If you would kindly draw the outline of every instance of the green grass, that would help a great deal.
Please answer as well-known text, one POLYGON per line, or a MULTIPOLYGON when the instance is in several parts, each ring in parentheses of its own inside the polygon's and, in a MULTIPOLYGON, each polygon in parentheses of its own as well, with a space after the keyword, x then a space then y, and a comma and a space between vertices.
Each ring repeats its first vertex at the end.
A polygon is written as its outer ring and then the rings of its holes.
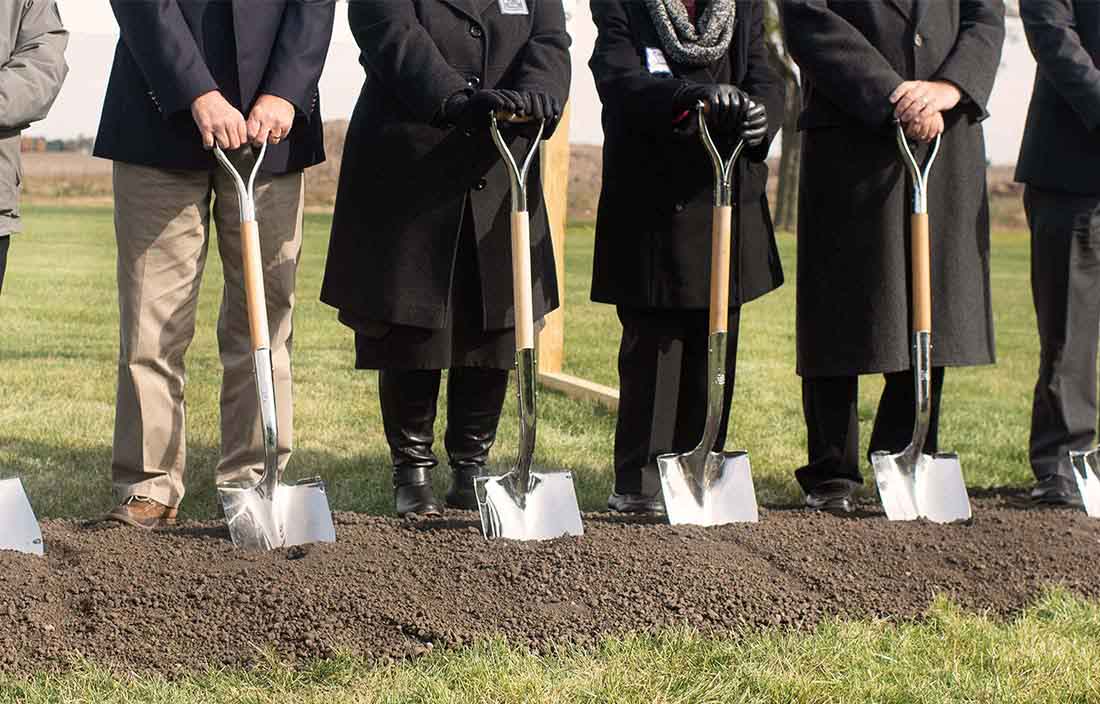
POLYGON ((170 682, 159 677, 119 676, 80 662, 74 672, 60 676, 42 675, 21 681, 0 679, 0 700, 31 704, 63 702, 154 702, 160 704, 275 702, 289 704, 473 703, 558 704, 562 702, 643 704, 888 703, 940 702, 964 704, 1070 704, 1100 701, 1100 670, 1095 655, 1100 636, 1100 610, 1062 592, 1051 592, 1019 617, 1005 624, 963 613, 940 600, 924 621, 910 624, 825 622, 809 634, 768 629, 721 640, 705 639, 687 630, 609 640, 594 649, 568 649, 543 657, 520 651, 498 641, 447 654, 433 654, 411 663, 371 666, 347 656, 295 670, 278 666, 255 672, 215 671, 170 682))
MULTIPOLYGON (((536 656, 497 642, 399 665, 373 666, 349 657, 288 669, 277 665, 255 672, 210 672, 175 682, 107 673, 92 663, 77 663, 71 674, 0 679, 0 702, 406 702, 1099 702, 1100 606, 1055 591, 1014 621, 1002 623, 940 603, 921 624, 828 622, 809 634, 768 629, 717 641, 684 631, 604 642, 599 648, 536 656)), ((15 240, 0 309, 0 474, 20 474, 41 517, 94 516, 110 507, 110 451, 118 342, 112 216, 108 209, 33 208, 27 210, 28 233, 15 240)), ((318 300, 330 217, 312 214, 308 217, 295 334, 297 446, 290 473, 325 477, 334 509, 388 514, 391 507, 387 459, 376 398, 376 376, 352 370, 351 335, 318 300)), ((960 454, 971 487, 1027 483, 1029 476, 1025 447, 1037 350, 1028 283, 1027 239, 1022 232, 1003 232, 994 237, 994 293, 1000 362, 997 367, 952 371, 948 378, 942 442, 960 454)), ((794 359, 794 289, 791 283, 745 310, 731 445, 750 449, 760 498, 772 504, 798 500, 791 470, 803 462, 805 439, 794 359)), ((218 367, 214 330, 221 283, 216 248, 212 248, 202 292, 198 331, 188 357, 189 493, 183 507, 184 516, 206 518, 217 515, 212 475, 218 452, 218 367)), ((538 463, 574 470, 584 510, 601 510, 609 489, 614 417, 594 406, 545 392, 540 398, 538 463)), ((592 228, 572 227, 567 244, 566 371, 614 386, 619 327, 612 307, 588 304, 592 228)), ((516 452, 515 401, 509 400, 493 462, 505 466, 516 452)), ((881 382, 869 377, 860 390, 865 441, 881 382)), ((786 234, 779 239, 789 281, 793 281, 794 239, 786 234)))
MULTIPOLYGON (((109 209, 29 208, 28 232, 13 243, 8 281, 0 301, 4 340, 0 344, 0 467, 23 476, 41 516, 94 516, 110 506, 109 475, 118 338, 112 221, 109 209)), ((351 335, 318 299, 327 239, 328 216, 310 215, 307 220, 295 331, 296 452, 289 473, 325 477, 334 508, 384 514, 390 509, 388 466, 376 395, 376 374, 353 371, 351 335)), ((1030 390, 1037 358, 1033 314, 1029 298, 1027 240, 1021 232, 995 236, 994 286, 1000 363, 994 367, 949 372, 941 437, 943 446, 959 452, 971 487, 1026 483, 1026 444, 1030 390)), ((800 496, 791 471, 804 462, 805 433, 801 415, 799 382, 794 373, 794 286, 789 284, 745 309, 730 445, 749 449, 762 502, 794 502, 800 496)), ((182 515, 203 518, 217 515, 212 473, 217 460, 219 370, 214 330, 221 285, 220 263, 212 247, 200 300, 198 331, 188 356, 188 493, 182 515)), ((538 463, 574 470, 583 509, 601 510, 610 487, 614 416, 592 405, 545 393, 540 396, 538 463)), ((620 328, 613 307, 588 303, 592 228, 572 227, 567 244, 566 371, 606 384, 617 385, 615 361, 620 328)), ((517 428, 514 399, 509 397, 493 461, 505 466, 516 452, 517 428)), ((882 382, 868 376, 860 389, 865 442, 882 382)), ((779 238, 789 281, 793 281, 793 236, 779 238)))

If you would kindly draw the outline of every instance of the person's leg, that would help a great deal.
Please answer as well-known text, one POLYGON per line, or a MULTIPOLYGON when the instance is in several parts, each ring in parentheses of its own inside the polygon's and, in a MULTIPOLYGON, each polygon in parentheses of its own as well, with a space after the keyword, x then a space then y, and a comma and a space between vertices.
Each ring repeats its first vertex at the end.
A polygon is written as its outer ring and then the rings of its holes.
POLYGON ((450 369, 447 384, 447 427, 445 437, 445 445, 452 474, 452 486, 446 497, 447 506, 467 510, 477 510, 477 501, 474 492, 474 479, 483 474, 488 457, 495 440, 508 386, 509 371, 502 369, 464 367, 450 369))
POLYGON ((4 236, 0 236, 0 292, 2 292, 4 278, 6 270, 8 252, 9 250, 11 237, 6 235, 4 236))
POLYGON ((431 487, 431 471, 438 463, 432 449, 434 441, 434 426, 441 375, 440 370, 409 370, 385 369, 379 371, 379 394, 385 435, 390 448, 393 465, 396 513, 401 517, 409 514, 438 515, 441 510, 431 487))
MULTIPOLYGON (((185 448, 184 355, 193 337, 198 294, 206 255, 210 181, 206 172, 183 173, 116 163, 114 167, 115 218, 118 253, 117 275, 120 317, 120 352, 112 467, 114 492, 121 502, 138 496, 172 508, 172 517, 184 494, 185 448)), ((155 524, 162 513, 155 506, 122 506, 109 516, 133 524, 155 524)))
POLYGON ((1100 226, 1100 199, 1043 191, 1028 187, 1024 197, 1031 234, 1031 281, 1040 341, 1039 375, 1034 390, 1029 451, 1032 468, 1039 483, 1032 497, 1042 502, 1063 503, 1078 500, 1069 462, 1069 451, 1093 449, 1096 441, 1097 407, 1097 347, 1100 324, 1100 226))
MULTIPOLYGON (((225 281, 218 325, 218 343, 223 372, 221 396, 221 456, 217 470, 217 482, 249 480, 248 474, 262 472, 264 455, 259 403, 256 389, 244 281, 237 195, 229 175, 220 169, 216 173, 214 214, 225 281)), ((279 466, 285 468, 293 448, 293 395, 291 369, 292 325, 297 267, 302 243, 303 177, 301 172, 277 177, 261 176, 256 185, 256 206, 275 384, 279 466)), ((251 169, 249 161, 240 166, 251 169)))
POLYGON ((859 453, 858 396, 858 376, 840 377, 810 377, 802 379, 803 412, 807 428, 808 452, 808 464, 796 470, 796 478, 806 495, 806 502, 811 508, 845 513, 852 509, 851 496, 862 481, 859 453))
POLYGON ((617 417, 614 450, 615 485, 608 506, 614 510, 646 513, 660 510, 660 483, 654 460, 656 454, 671 451, 678 409, 679 386, 683 341, 663 333, 663 314, 620 307, 617 312, 623 328, 618 359, 620 399, 617 417))
MULTIPOLYGON (((868 460, 873 453, 880 451, 896 453, 908 446, 912 439, 916 414, 916 394, 913 371, 906 370, 884 374, 885 383, 878 407, 869 444, 868 460)), ((931 402, 929 425, 924 447, 924 453, 932 454, 938 451, 938 434, 944 375, 944 367, 933 367, 931 379, 931 402)))

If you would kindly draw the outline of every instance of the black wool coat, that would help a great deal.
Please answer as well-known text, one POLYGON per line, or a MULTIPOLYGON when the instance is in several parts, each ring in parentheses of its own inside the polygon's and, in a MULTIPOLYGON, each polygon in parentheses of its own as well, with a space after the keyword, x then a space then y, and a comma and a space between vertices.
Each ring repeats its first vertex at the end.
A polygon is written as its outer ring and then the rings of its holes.
MULTIPOLYGON (((764 163, 771 140, 783 122, 784 86, 768 62, 763 23, 764 3, 753 0, 737 1, 735 33, 728 56, 706 67, 689 67, 670 62, 671 75, 650 73, 646 51, 662 47, 645 4, 636 0, 592 0, 590 8, 599 33, 590 63, 603 106, 603 180, 597 218, 592 291, 592 300, 644 309, 699 310, 709 306, 711 230, 715 185, 712 164, 695 131, 676 125, 675 93, 686 83, 734 83, 767 107, 770 134, 762 145, 744 152, 737 166, 731 273, 731 305, 739 305, 778 287, 783 277, 765 192, 769 168, 764 163)), ((732 139, 721 138, 724 156, 731 154, 732 139)))
POLYGON ((1038 66, 1016 173, 1016 180, 1042 189, 1087 195, 1100 193, 1100 51, 1100 4, 1094 0, 1023 0, 1020 4, 1020 12, 1029 44, 1038 66))
MULTIPOLYGON (((450 96, 468 88, 501 88, 549 92, 565 104, 570 84, 569 40, 561 0, 526 0, 527 14, 502 14, 498 0, 352 0, 349 4, 349 22, 360 48, 366 77, 347 135, 321 299, 352 319, 437 329, 444 327, 461 224, 467 202, 475 230, 485 329, 502 329, 514 325, 511 268, 509 175, 486 128, 460 129, 440 124, 443 105, 450 96)), ((534 312, 537 319, 559 305, 553 252, 536 159, 528 181, 534 312)), ((517 161, 533 145, 530 136, 511 129, 509 140, 517 161)))
POLYGON ((335 15, 335 0, 232 0, 228 4, 223 0, 110 0, 120 31, 94 150, 96 156, 127 163, 174 170, 206 170, 218 167, 211 152, 205 150, 189 109, 195 98, 217 89, 246 116, 259 95, 265 93, 280 96, 296 106, 296 118, 288 139, 268 148, 263 171, 278 174, 298 171, 324 161, 323 130, 317 86, 327 57, 335 15))
POLYGON ((781 0, 780 9, 788 49, 800 68, 804 84, 804 106, 799 122, 803 138, 798 236, 797 314, 797 366, 805 377, 842 376, 907 370, 911 366, 909 222, 912 204, 907 173, 898 154, 890 95, 904 80, 947 80, 961 89, 964 101, 944 115, 946 128, 939 157, 931 173, 928 197, 931 227, 932 361, 937 367, 993 363, 994 346, 989 277, 989 218, 982 122, 999 63, 1004 35, 1004 8, 1001 0, 781 0))

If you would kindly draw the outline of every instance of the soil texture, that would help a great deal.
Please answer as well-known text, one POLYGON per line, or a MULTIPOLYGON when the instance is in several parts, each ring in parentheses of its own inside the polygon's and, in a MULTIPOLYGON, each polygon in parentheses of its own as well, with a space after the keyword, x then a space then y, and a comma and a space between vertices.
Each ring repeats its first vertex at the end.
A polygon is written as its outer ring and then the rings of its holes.
POLYGON ((542 652, 559 643, 589 644, 604 635, 648 631, 685 624, 714 635, 757 626, 809 627, 830 615, 854 618, 920 618, 936 594, 947 594, 965 608, 1007 616, 1027 604, 1047 585, 1059 584, 1087 597, 1100 597, 1100 523, 1072 510, 1028 510, 1021 497, 1001 494, 974 499, 975 520, 969 525, 891 524, 872 505, 852 519, 784 509, 764 510, 760 523, 707 529, 671 527, 657 520, 628 520, 597 513, 587 516, 585 537, 536 543, 483 540, 476 514, 457 513, 440 520, 411 521, 337 513, 338 543, 251 554, 234 549, 221 523, 192 523, 152 533, 99 522, 45 522, 46 558, 0 552, 0 670, 23 673, 66 669, 79 657, 126 672, 158 671, 170 675, 218 666, 248 666, 350 653, 377 661, 408 657, 500 636, 542 652))

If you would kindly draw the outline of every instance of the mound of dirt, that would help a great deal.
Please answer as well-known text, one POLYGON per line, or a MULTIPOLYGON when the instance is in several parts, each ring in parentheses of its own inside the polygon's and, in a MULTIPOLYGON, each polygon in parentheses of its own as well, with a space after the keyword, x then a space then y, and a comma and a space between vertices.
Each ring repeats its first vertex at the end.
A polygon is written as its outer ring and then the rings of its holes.
POLYGON ((76 655, 125 671, 179 673, 220 665, 251 666, 275 658, 290 661, 349 652, 374 660, 410 657, 499 635, 542 652, 558 643, 592 643, 602 635, 688 624, 713 635, 759 625, 809 627, 829 615, 857 618, 918 618, 936 594, 945 593, 967 608, 1006 615, 1026 605, 1044 585, 1061 584, 1082 595, 1100 598, 1099 523, 1078 512, 1021 510, 1019 497, 995 496, 975 500, 976 520, 970 525, 892 524, 870 509, 856 520, 791 510, 766 510, 760 523, 701 530, 589 515, 585 537, 540 543, 485 542, 473 514, 456 514, 444 520, 413 522, 348 514, 337 515, 339 543, 258 554, 235 551, 220 524, 191 524, 152 534, 101 523, 49 522, 43 526, 49 555, 44 559, 10 553, 0 554, 0 669, 13 673, 65 669, 76 655))

